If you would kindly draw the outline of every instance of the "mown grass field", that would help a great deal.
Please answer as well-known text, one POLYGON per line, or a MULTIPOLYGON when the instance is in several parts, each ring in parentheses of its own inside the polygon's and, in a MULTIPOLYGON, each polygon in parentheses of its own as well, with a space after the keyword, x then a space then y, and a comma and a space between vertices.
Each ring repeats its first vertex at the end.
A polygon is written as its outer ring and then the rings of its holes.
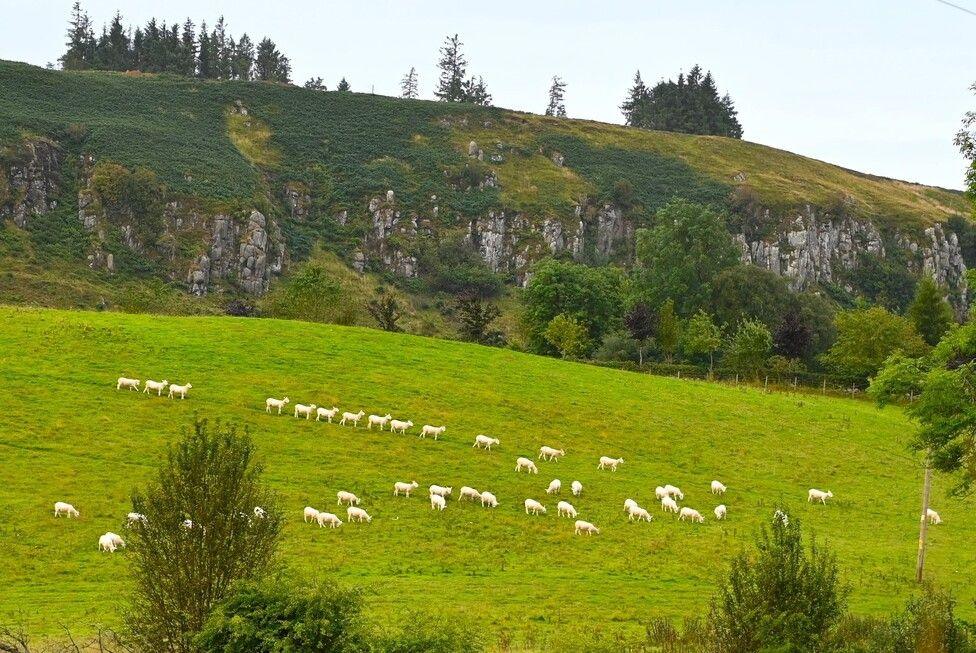
MULTIPOLYGON (((131 489, 151 478, 167 444, 197 415, 247 423, 288 517, 281 548, 283 564, 301 575, 327 577, 371 588, 370 604, 382 618, 397 619, 409 608, 438 609, 446 619, 461 615, 480 620, 498 641, 550 645, 568 632, 633 630, 647 617, 695 615, 705 608, 732 555, 747 545, 779 501, 837 552, 857 612, 878 613, 896 609, 913 589, 920 469, 905 448, 912 428, 899 410, 832 398, 777 394, 634 374, 447 341, 296 322, 209 317, 187 318, 0 308, 0 374, 4 395, 0 432, 0 619, 25 621, 37 632, 56 633, 61 623, 82 631, 94 623, 114 623, 127 589, 127 555, 96 552, 97 535, 121 528, 131 489), (449 425, 441 442, 264 414, 264 398, 285 395, 298 400, 449 425), (334 508, 339 488, 358 493, 374 522, 330 530, 302 524, 302 507, 334 508), (573 537, 571 520, 556 518, 555 500, 543 492, 553 477, 585 484, 579 515, 603 528, 600 537, 573 537), (502 502, 494 511, 452 501, 445 513, 431 513, 423 488, 432 483, 492 490, 502 502), (117 375, 193 382, 192 395, 183 403, 114 389, 117 375), (654 501, 653 487, 670 481, 684 489, 687 504, 706 514, 706 524, 694 526, 663 515, 654 501), (564 462, 541 463, 537 477, 513 473, 516 455, 534 455, 541 443, 567 449, 564 462), (728 521, 714 521, 708 483, 715 477, 727 484, 728 521), (621 504, 629 496, 654 510, 652 524, 627 524, 621 504), (837 498, 828 506, 809 506, 804 498, 810 486, 833 490, 837 498), (414 499, 392 498, 392 482, 415 479, 422 485, 414 499), (53 519, 52 503, 68 500, 82 511, 79 520, 53 519), (502 444, 490 454, 470 448, 476 433, 497 435, 502 444), (540 498, 550 509, 549 516, 528 517, 520 506, 526 497, 540 498), (597 458, 605 453, 626 459, 617 473, 597 471, 597 458)), ((975 618, 973 503, 945 498, 948 479, 936 478, 934 503, 946 523, 931 530, 930 577, 956 592, 962 618, 975 618)))

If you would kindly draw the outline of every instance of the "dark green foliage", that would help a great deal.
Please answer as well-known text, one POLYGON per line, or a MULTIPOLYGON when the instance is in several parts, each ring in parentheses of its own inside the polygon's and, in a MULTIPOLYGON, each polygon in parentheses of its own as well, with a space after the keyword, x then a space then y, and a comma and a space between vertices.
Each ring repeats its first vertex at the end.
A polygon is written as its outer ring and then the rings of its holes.
POLYGON ((926 346, 910 321, 900 316, 892 314, 881 307, 839 312, 836 317, 837 338, 830 350, 821 357, 825 364, 839 374, 865 379, 879 370, 887 358, 898 350, 912 357, 924 353, 926 346))
POLYGON ((417 73, 415 67, 412 66, 406 75, 401 79, 401 97, 408 99, 417 99, 419 96, 419 89, 417 73))
POLYGON ((749 377, 758 378, 765 367, 771 353, 773 342, 769 329, 761 322, 757 320, 743 320, 737 326, 735 331, 731 334, 725 347, 723 362, 730 370, 749 377))
POLYGON ((813 335, 811 326, 806 321, 801 313, 795 310, 788 310, 782 317, 773 334, 774 342, 774 350, 777 354, 788 358, 805 359, 810 355, 813 335))
POLYGON ((954 322, 951 308, 945 298, 942 290, 931 276, 926 275, 918 284, 915 297, 907 312, 908 317, 927 344, 934 346, 950 328, 954 322))
POLYGON ((342 324, 352 324, 356 316, 350 312, 353 298, 344 296, 341 284, 322 266, 309 262, 296 270, 294 274, 284 283, 278 286, 268 298, 267 309, 268 316, 279 318, 342 324))
POLYGON ((716 276, 712 285, 712 307, 715 317, 721 325, 733 326, 746 319, 761 320, 769 329, 774 329, 782 320, 792 299, 791 293, 783 277, 772 272, 753 265, 741 264, 722 271, 716 276))
POLYGON ((406 620, 407 625, 398 629, 385 629, 380 631, 374 639, 374 652, 379 653, 475 653, 485 650, 481 633, 466 623, 458 623, 456 619, 446 620, 438 615, 419 613, 410 613, 406 620))
POLYGON ((618 270, 611 268, 593 268, 569 262, 548 259, 539 263, 535 268, 533 276, 522 295, 523 319, 528 332, 528 344, 532 350, 541 353, 553 352, 543 335, 552 320, 559 315, 575 318, 585 328, 589 341, 597 343, 602 341, 603 335, 619 324, 621 311, 621 277, 618 270))
POLYGON ((616 331, 608 334, 593 353, 593 359, 598 361, 613 362, 636 361, 640 364, 641 355, 638 351, 638 344, 629 333, 616 331))
POLYGON ((261 482, 262 466, 254 461, 254 445, 248 434, 240 435, 234 426, 198 420, 191 431, 170 447, 156 481, 149 484, 143 493, 133 494, 133 510, 146 516, 147 520, 132 529, 127 539, 136 588, 126 620, 136 642, 145 650, 180 652, 195 651, 191 640, 202 628, 213 606, 225 598, 234 582, 259 577, 272 566, 283 520, 274 499, 261 482), (266 510, 263 519, 253 515, 256 505, 266 510), (184 528, 183 521, 192 520, 192 528, 184 528))
POLYGON ((324 91, 328 90, 321 76, 309 78, 304 84, 303 87, 307 89, 320 91, 324 91))
POLYGON ((395 298, 389 294, 384 294, 376 299, 371 299, 367 301, 366 306, 367 310, 382 330, 393 332, 400 332, 404 330, 396 323, 401 319, 402 315, 399 304, 395 298))
POLYGON ((702 357, 707 355, 709 364, 709 374, 713 371, 715 354, 722 345, 722 330, 714 321, 711 315, 700 309, 696 314, 687 321, 682 337, 682 346, 686 355, 693 357, 702 357))
POLYGON ((643 363, 643 353, 645 347, 654 334, 657 321, 657 317, 647 303, 638 301, 625 313, 623 320, 628 332, 633 340, 637 350, 639 363, 643 363))
POLYGON ((279 52, 274 42, 265 36, 259 43, 256 52, 254 64, 254 77, 260 81, 274 81, 289 84, 291 67, 288 58, 279 52))
MULTIPOLYGON (((976 214, 976 111, 967 111, 963 118, 962 124, 953 141, 969 164, 966 178, 967 188, 967 193, 974 206, 974 214, 976 214)), ((976 92, 976 84, 972 84, 969 89, 976 92)))
POLYGON ((645 86, 638 71, 633 84, 621 108, 628 125, 649 129, 742 138, 742 131, 733 102, 728 94, 720 97, 711 72, 702 73, 701 67, 694 65, 687 75, 679 74, 677 81, 669 80, 660 82, 650 89, 645 86))
POLYGON ((344 76, 340 81, 337 86, 337 91, 343 92, 347 92, 351 90, 351 86, 344 76))
POLYGON ((545 116, 566 117, 565 101, 564 101, 566 85, 564 81, 558 76, 553 76, 551 85, 549 91, 549 99, 547 107, 545 111, 545 116))
POLYGON ((109 221, 116 226, 127 225, 132 226, 140 242, 152 246, 163 231, 162 206, 163 200, 163 188, 152 171, 141 166, 132 171, 111 162, 101 161, 94 167, 91 177, 91 185, 109 221))
POLYGON ((203 630, 196 638, 196 643, 202 653, 367 653, 374 650, 370 644, 369 627, 363 614, 361 594, 357 591, 344 589, 328 584, 312 589, 301 589, 281 581, 260 583, 248 582, 236 587, 229 597, 214 609, 203 630))
POLYGON ((727 581, 713 602, 709 619, 712 638, 711 650, 724 653, 745 653, 755 651, 820 651, 829 650, 834 629, 845 611, 847 589, 840 586, 835 556, 811 537, 809 548, 804 548, 800 520, 778 509, 769 528, 763 526, 756 543, 755 555, 740 554, 734 561, 727 581))
POLYGON ((504 279, 489 269, 477 252, 470 244, 460 240, 449 240, 426 246, 421 250, 420 263, 421 273, 426 277, 432 290, 457 294, 475 294, 483 298, 492 297, 498 294, 503 288, 504 279))
POLYGON ((844 275, 857 292, 872 302, 899 313, 903 312, 913 298, 917 281, 913 274, 908 270, 903 261, 898 261, 893 257, 882 257, 869 253, 864 253, 859 256, 857 267, 844 275))
POLYGON ((484 302, 477 293, 464 293, 459 295, 456 302, 455 313, 458 323, 458 331, 462 338, 468 341, 493 346, 498 346, 504 343, 504 335, 498 330, 493 328, 492 323, 500 316, 500 311, 496 305, 484 302))
POLYGON ((948 219, 947 224, 948 228, 957 235, 962 256, 968 268, 976 267, 976 224, 971 220, 961 215, 953 215, 948 219))
MULTIPOLYGON (((808 291, 792 296, 791 305, 783 319, 793 313, 798 324, 805 324, 809 332, 809 344, 805 351, 799 346, 803 343, 801 338, 794 339, 792 345, 787 348, 786 333, 779 333, 784 338, 778 342, 783 345, 783 350, 778 352, 784 355, 801 358, 809 365, 815 362, 817 356, 830 348, 836 338, 835 317, 836 310, 834 304, 823 296, 808 291)), ((803 335, 796 333, 793 338, 803 335)), ((783 325, 782 321, 777 330, 783 325)))

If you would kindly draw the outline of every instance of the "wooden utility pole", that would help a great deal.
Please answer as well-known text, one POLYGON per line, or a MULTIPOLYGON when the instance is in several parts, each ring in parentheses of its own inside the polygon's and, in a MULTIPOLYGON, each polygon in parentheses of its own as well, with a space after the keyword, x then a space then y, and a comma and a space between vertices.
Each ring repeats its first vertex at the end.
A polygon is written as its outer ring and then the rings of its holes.
POLYGON ((916 582, 921 583, 923 579, 923 574, 925 559, 928 519, 927 517, 929 506, 932 473, 930 452, 926 455, 923 487, 921 519, 916 570, 916 582))

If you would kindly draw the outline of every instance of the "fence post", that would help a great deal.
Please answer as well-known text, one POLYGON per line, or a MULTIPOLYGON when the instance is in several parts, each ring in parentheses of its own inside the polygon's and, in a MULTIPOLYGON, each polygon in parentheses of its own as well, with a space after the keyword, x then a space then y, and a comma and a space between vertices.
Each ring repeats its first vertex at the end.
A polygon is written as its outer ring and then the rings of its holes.
POLYGON ((764 387, 764 392, 768 392, 768 382, 769 376, 767 375, 765 376, 764 387))
POLYGON ((737 372, 735 379, 735 385, 737 386, 739 382, 739 375, 737 372))
POLYGON ((826 391, 826 380, 825 378, 823 379, 822 394, 825 395, 826 391))
POLYGON ((681 378, 681 371, 679 368, 677 375, 678 380, 682 379, 681 378))

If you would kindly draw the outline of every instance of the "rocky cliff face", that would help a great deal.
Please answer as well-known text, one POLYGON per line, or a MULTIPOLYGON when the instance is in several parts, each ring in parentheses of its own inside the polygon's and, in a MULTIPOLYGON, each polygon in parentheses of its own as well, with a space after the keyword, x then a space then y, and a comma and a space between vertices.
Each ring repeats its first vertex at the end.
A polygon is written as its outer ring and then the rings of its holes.
POLYGON ((285 251, 281 232, 275 221, 270 221, 259 211, 253 209, 245 219, 223 214, 203 218, 202 226, 204 234, 201 242, 206 249, 190 265, 185 279, 190 292, 196 295, 204 295, 216 284, 226 281, 236 285, 249 294, 260 295, 267 291, 273 278, 282 272, 285 262, 285 251))
POLYGON ((61 182, 61 169, 64 159, 63 151, 54 144, 45 140, 33 139, 24 142, 15 154, 13 161, 8 167, 5 174, 0 169, 0 218, 10 217, 18 227, 25 228, 31 216, 43 214, 56 208, 61 182))

